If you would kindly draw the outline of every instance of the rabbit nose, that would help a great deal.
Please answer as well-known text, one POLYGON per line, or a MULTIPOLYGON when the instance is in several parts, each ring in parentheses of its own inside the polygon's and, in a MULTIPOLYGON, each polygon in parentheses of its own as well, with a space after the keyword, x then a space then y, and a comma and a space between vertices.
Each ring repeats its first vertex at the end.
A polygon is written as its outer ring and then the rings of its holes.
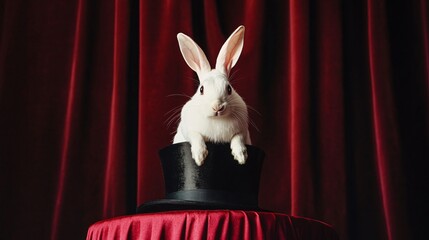
POLYGON ((212 107, 213 111, 216 112, 221 112, 225 110, 225 105, 223 104, 214 104, 212 107))

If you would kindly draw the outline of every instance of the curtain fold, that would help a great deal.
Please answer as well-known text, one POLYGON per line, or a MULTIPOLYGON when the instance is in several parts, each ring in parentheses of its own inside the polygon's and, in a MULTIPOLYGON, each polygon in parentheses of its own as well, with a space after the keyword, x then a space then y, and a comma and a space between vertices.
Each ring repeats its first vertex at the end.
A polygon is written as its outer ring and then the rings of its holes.
POLYGON ((129 16, 129 6, 128 1, 120 0, 114 0, 113 38, 112 77, 112 88, 110 108, 109 125, 109 133, 107 151, 107 158, 105 171, 104 188, 103 217, 108 217, 117 215, 123 213, 126 205, 125 198, 117 196, 126 196, 126 172, 126 165, 122 159, 126 159, 126 149, 124 144, 126 141, 126 135, 123 129, 126 123, 126 111, 127 91, 126 91, 128 64, 127 58, 128 56, 129 16))
POLYGON ((291 0, 282 2, 257 0, 245 1, 179 1, 121 0, 93 1, 81 0, 73 2, 40 0, 27 3, 21 0, 5 0, 0 4, 0 220, 4 226, 0 230, 0 239, 27 239, 36 236, 42 239, 71 239, 84 238, 89 225, 101 219, 132 213, 137 205, 164 197, 163 177, 157 151, 171 143, 178 123, 179 108, 195 93, 198 83, 196 74, 187 66, 180 53, 176 37, 179 31, 190 36, 202 47, 213 67, 220 48, 229 35, 241 24, 246 27, 243 53, 232 72, 231 83, 250 107, 252 143, 267 152, 261 179, 259 202, 260 208, 321 220, 333 225, 342 239, 417 239, 427 231, 422 223, 428 214, 428 193, 425 163, 429 156, 429 30, 428 4, 426 0, 396 1, 291 0))
POLYGON ((395 107, 394 99, 392 95, 389 44, 387 37, 387 25, 385 7, 385 1, 368 1, 367 6, 368 12, 367 16, 368 32, 368 48, 370 87, 371 97, 372 118, 374 145, 374 159, 376 163, 379 190, 381 193, 381 201, 386 231, 388 239, 404 239, 407 235, 406 225, 401 223, 405 217, 404 210, 398 206, 403 206, 403 192, 402 187, 404 184, 402 173, 400 160, 397 158, 400 154, 400 145, 397 130, 398 128, 395 119, 395 107))
POLYGON ((139 36, 139 119, 138 125, 139 129, 138 146, 138 175, 137 202, 141 204, 145 201, 160 198, 163 194, 163 181, 160 163, 158 157, 158 150, 172 143, 174 129, 166 127, 167 119, 173 116, 166 114, 172 109, 185 103, 186 97, 174 95, 179 94, 191 95, 193 88, 193 76, 190 69, 178 68, 181 58, 176 42, 176 35, 178 31, 191 32, 192 26, 192 14, 190 1, 168 1, 158 2, 149 1, 140 3, 139 36))
POLYGON ((81 55, 79 50, 82 48, 81 43, 83 8, 83 0, 79 0, 77 4, 75 27, 70 69, 70 74, 66 105, 66 110, 64 122, 63 139, 61 149, 61 155, 58 174, 58 183, 55 203, 53 211, 52 224, 51 239, 56 238, 58 229, 63 202, 65 183, 67 175, 67 170, 69 158, 69 147, 71 135, 71 131, 73 120, 73 116, 76 94, 77 79, 81 79, 81 72, 77 65, 81 63, 80 58, 81 55))

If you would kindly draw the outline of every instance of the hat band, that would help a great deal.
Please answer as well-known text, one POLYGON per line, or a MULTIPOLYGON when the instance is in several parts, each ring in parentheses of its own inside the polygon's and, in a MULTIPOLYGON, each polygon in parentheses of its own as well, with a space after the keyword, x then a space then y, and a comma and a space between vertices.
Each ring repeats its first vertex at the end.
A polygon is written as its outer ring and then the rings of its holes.
POLYGON ((203 202, 219 204, 226 205, 237 205, 241 206, 245 205, 250 207, 254 207, 258 206, 258 197, 252 194, 230 192, 214 190, 202 189, 195 189, 191 190, 182 190, 166 194, 166 199, 174 199, 190 201, 203 202))

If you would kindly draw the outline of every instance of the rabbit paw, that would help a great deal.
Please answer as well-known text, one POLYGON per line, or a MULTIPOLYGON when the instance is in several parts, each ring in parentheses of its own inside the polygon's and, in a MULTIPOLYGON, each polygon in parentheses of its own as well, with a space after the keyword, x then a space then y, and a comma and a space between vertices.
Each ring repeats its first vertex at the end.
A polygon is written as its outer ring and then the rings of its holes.
POLYGON ((248 156, 247 154, 247 150, 245 145, 241 144, 233 144, 231 145, 232 155, 233 155, 235 160, 237 160, 239 164, 245 164, 246 161, 248 156))
POLYGON ((203 163, 208 153, 207 149, 205 144, 196 144, 191 147, 192 157, 195 161, 198 166, 201 166, 203 163))

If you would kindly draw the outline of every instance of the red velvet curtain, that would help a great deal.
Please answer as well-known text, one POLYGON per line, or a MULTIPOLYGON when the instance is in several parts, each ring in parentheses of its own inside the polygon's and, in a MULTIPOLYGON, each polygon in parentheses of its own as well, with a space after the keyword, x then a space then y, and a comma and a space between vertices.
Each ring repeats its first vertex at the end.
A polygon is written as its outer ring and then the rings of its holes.
POLYGON ((133 212, 136 206, 146 201, 163 198, 163 180, 157 150, 171 143, 175 126, 167 127, 168 111, 184 103, 186 99, 173 94, 192 95, 195 90, 194 74, 186 65, 179 52, 175 34, 183 32, 193 37, 207 53, 209 61, 213 64, 221 45, 239 24, 246 25, 244 50, 235 68, 234 86, 247 103, 260 113, 251 111, 251 116, 257 127, 250 128, 253 144, 265 150, 266 154, 260 189, 260 206, 265 209, 318 219, 333 225, 342 239, 416 239, 426 232, 424 221, 427 215, 428 188, 424 164, 428 160, 429 112, 429 5, 426 0, 398 1, 377 0, 358 1, 334 0, 244 1, 186 1, 115 0, 39 1, 5 0, 0 3, 0 235, 2 239, 83 239, 89 225, 98 220, 133 212))

